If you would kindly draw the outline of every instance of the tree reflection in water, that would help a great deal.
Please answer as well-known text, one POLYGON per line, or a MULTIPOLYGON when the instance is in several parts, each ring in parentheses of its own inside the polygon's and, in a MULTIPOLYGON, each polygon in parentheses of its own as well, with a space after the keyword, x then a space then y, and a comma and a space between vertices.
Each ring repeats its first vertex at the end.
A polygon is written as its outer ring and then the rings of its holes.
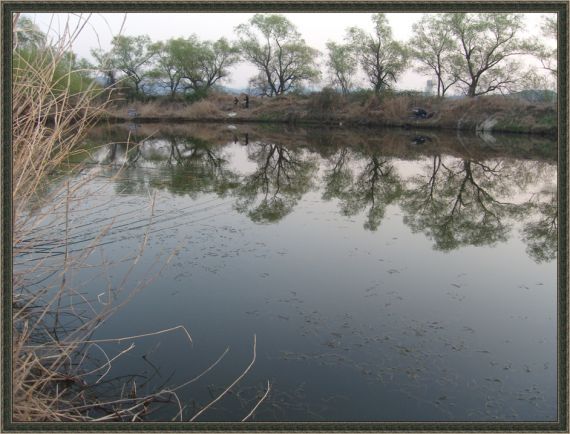
POLYGON ((504 199, 514 193, 516 185, 510 176, 503 161, 480 162, 466 159, 443 159, 440 155, 432 156, 432 161, 423 175, 414 176, 410 181, 402 206, 405 213, 405 221, 415 232, 422 231, 435 241, 434 249, 447 251, 466 245, 480 246, 493 244, 507 240, 511 225, 509 218, 521 214, 528 208, 526 204, 517 204, 504 199))
MULTIPOLYGON (((465 246, 488 246, 508 240, 516 220, 522 224, 522 239, 527 245, 527 252, 537 263, 556 259, 557 239, 557 201, 555 186, 530 195, 542 183, 552 183, 556 172, 555 166, 541 155, 536 159, 520 159, 493 155, 469 142, 469 149, 477 151, 477 158, 452 150, 458 157, 414 147, 411 152, 405 135, 399 140, 392 138, 384 148, 382 142, 366 143, 356 146, 334 146, 334 135, 323 143, 310 143, 310 133, 297 137, 289 133, 269 140, 251 140, 247 148, 247 159, 256 164, 252 173, 242 174, 225 153, 225 146, 233 141, 219 139, 213 134, 206 137, 176 134, 162 135, 160 139, 143 140, 137 147, 114 143, 101 152, 99 162, 125 165, 132 168, 149 167, 161 169, 153 175, 134 171, 119 184, 122 193, 136 194, 146 192, 148 186, 195 198, 200 194, 213 193, 220 197, 233 197, 235 209, 257 223, 276 223, 292 212, 304 195, 315 187, 320 188, 323 201, 338 200, 340 213, 352 217, 366 212, 364 228, 371 231, 379 230, 389 204, 398 204, 403 211, 405 223, 416 233, 420 232, 432 239, 436 250, 448 251, 465 246), (419 168, 411 175, 401 176, 404 161, 400 154, 419 168), (322 177, 316 177, 319 166, 323 168, 322 177), (415 163, 418 159, 427 161, 423 166, 415 163)), ((449 143, 440 143, 439 147, 453 149, 449 143)), ((510 144, 496 149, 510 149, 510 144)), ((339 142, 348 143, 342 135, 339 142)), ((544 154, 543 144, 539 149, 544 154)))
POLYGON ((316 162, 312 159, 303 156, 300 152, 291 150, 281 145, 264 143, 254 144, 249 152, 249 158, 257 163, 257 168, 253 174, 245 176, 240 186, 235 192, 237 196, 236 209, 240 212, 246 213, 253 222, 268 223, 278 221, 291 212, 295 206, 305 193, 309 191, 312 186, 313 175, 317 168, 316 162))
POLYGON ((401 195, 403 191, 401 180, 391 160, 375 155, 364 155, 365 165, 358 173, 355 180, 353 177, 353 172, 348 163, 348 148, 344 148, 334 157, 335 161, 332 168, 325 174, 323 199, 328 200, 334 198, 339 199, 342 215, 353 216, 368 208, 367 218, 363 228, 373 231, 378 229, 385 214, 386 207, 397 200, 401 195))
POLYGON ((551 261, 555 259, 557 254, 558 214, 557 198, 556 192, 544 192, 535 196, 531 201, 532 210, 535 211, 529 217, 529 221, 525 222, 522 231, 523 240, 527 245, 527 253, 534 261, 539 263, 551 261))

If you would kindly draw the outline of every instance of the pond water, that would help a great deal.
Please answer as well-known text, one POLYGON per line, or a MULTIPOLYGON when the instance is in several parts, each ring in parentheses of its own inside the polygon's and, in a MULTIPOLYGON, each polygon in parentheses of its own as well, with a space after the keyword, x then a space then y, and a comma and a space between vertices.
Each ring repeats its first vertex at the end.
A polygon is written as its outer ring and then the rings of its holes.
MULTIPOLYGON (((271 390, 250 421, 554 421, 557 416, 557 263, 556 143, 543 138, 475 136, 407 131, 263 128, 257 125, 113 125, 94 129, 78 159, 88 161, 81 172, 53 182, 85 182, 74 192, 79 198, 68 208, 69 255, 90 246, 93 252, 68 277, 68 284, 97 304, 127 302, 95 331, 93 339, 126 337, 184 326, 192 336, 192 345, 182 330, 101 345, 110 358, 135 343, 135 347, 113 362, 104 393, 115 394, 120 381, 142 393, 183 384, 223 358, 200 378, 177 391, 186 421, 239 377, 252 360, 254 335, 256 358, 249 372, 222 398, 196 421, 235 421, 247 416, 270 384, 271 390)), ((51 239, 62 239, 63 217, 59 214, 38 227, 51 239)), ((152 420, 177 418, 178 404, 157 406, 152 420)), ((16 268, 29 262, 30 255, 15 259, 16 268)), ((28 285, 43 285, 36 276, 31 272, 28 285)))

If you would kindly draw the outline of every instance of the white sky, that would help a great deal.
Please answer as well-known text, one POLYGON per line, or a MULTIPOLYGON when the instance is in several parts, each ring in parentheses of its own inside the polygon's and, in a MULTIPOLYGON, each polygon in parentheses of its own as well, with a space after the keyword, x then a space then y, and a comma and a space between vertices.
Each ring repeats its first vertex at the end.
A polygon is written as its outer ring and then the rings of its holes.
MULTIPOLYGON (((90 16, 87 24, 74 44, 73 49, 79 56, 91 60, 90 49, 95 48, 110 49, 111 38, 120 33, 122 24, 122 34, 135 36, 146 34, 154 41, 165 40, 175 37, 186 37, 194 33, 202 40, 215 40, 223 36, 231 40, 236 40, 234 30, 236 26, 247 21, 254 13, 156 13, 118 13, 94 14, 90 16)), ((372 32, 371 13, 286 13, 285 15, 297 28, 309 45, 321 51, 323 55, 320 60, 322 66, 326 49, 325 45, 328 40, 341 42, 345 36, 347 27, 356 26, 372 32)), ((412 33, 412 25, 422 17, 423 13, 390 13, 386 15, 392 27, 393 37, 397 40, 404 42, 408 40, 412 33)), ((51 28, 55 32, 62 32, 69 17, 71 22, 78 23, 78 15, 62 14, 27 14, 44 32, 51 28)), ((232 87, 247 87, 248 80, 257 73, 252 66, 244 62, 234 67, 230 77, 220 84, 232 87)), ((409 70, 398 79, 397 88, 424 90, 427 77, 409 70)), ((539 25, 544 14, 540 13, 524 14, 526 25, 525 37, 535 36, 540 38, 539 25)), ((323 80, 328 76, 323 66, 323 80)), ((88 18, 85 13, 80 19, 88 18)))

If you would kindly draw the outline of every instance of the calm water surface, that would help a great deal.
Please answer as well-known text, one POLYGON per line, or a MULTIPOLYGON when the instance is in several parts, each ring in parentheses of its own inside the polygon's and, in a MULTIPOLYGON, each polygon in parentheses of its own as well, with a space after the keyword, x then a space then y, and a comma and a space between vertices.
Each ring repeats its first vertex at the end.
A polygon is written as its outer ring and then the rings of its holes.
MULTIPOLYGON (((472 137, 405 131, 275 130, 249 126, 197 125, 185 126, 116 126, 96 129, 86 143, 89 165, 72 181, 88 180, 77 193, 86 197, 70 206, 70 235, 72 251, 96 245, 86 264, 68 277, 78 290, 101 303, 124 301, 134 291, 134 296, 93 334, 96 339, 136 335, 183 325, 192 334, 193 346, 180 330, 135 340, 136 347, 115 361, 106 379, 118 377, 143 393, 181 384, 204 371, 229 348, 223 359, 207 374, 179 391, 185 421, 228 386, 252 361, 253 335, 257 336, 257 358, 252 368, 224 399, 198 419, 202 421, 242 420, 271 383, 271 391, 252 421, 550 421, 556 419, 557 257, 556 144, 538 137, 472 137), (130 272, 133 257, 145 242, 144 252, 130 272)), ((179 407, 166 406, 153 413, 155 420, 171 420, 179 407)), ((120 353, 130 342, 103 345, 110 356, 120 353)), ((61 228, 52 221, 49 225, 61 239, 61 228)), ((108 382, 107 391, 112 394, 118 383, 108 382)))

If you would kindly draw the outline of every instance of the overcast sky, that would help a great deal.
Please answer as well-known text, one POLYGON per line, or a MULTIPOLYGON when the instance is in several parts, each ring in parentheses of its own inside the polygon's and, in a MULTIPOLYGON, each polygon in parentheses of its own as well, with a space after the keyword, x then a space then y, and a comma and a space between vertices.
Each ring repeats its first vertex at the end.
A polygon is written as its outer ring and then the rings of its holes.
MULTIPOLYGON (((91 59, 89 52, 92 48, 110 49, 111 38, 120 33, 135 36, 146 34, 154 41, 165 40, 175 37, 186 37, 194 33, 204 40, 215 40, 223 36, 231 40, 236 38, 234 31, 236 26, 247 21, 254 14, 250 13, 154 13, 123 13, 94 14, 90 16, 85 27, 74 45, 73 50, 81 57, 91 59)), ((290 13, 284 14, 298 29, 307 43, 322 52, 321 65, 326 51, 325 43, 329 40, 341 42, 345 36, 347 27, 357 26, 371 32, 373 28, 370 13, 290 13)), ((419 13, 390 13, 386 15, 392 27, 393 37, 402 42, 407 41, 411 36, 413 23, 417 22, 423 14, 419 13)), ((77 23, 79 15, 61 14, 26 14, 45 32, 51 27, 53 32, 62 32, 71 15, 70 22, 77 23)), ((233 87, 247 87, 248 80, 255 74, 255 69, 250 65, 243 63, 233 67, 231 77, 221 84, 233 87)), ((428 77, 420 75, 410 70, 398 80, 397 87, 401 89, 424 89, 428 77)), ((538 13, 524 14, 526 25, 524 37, 540 36, 539 27, 544 14, 538 13)), ((85 13, 80 20, 88 18, 85 13)), ((327 77, 323 70, 323 78, 327 77)))

